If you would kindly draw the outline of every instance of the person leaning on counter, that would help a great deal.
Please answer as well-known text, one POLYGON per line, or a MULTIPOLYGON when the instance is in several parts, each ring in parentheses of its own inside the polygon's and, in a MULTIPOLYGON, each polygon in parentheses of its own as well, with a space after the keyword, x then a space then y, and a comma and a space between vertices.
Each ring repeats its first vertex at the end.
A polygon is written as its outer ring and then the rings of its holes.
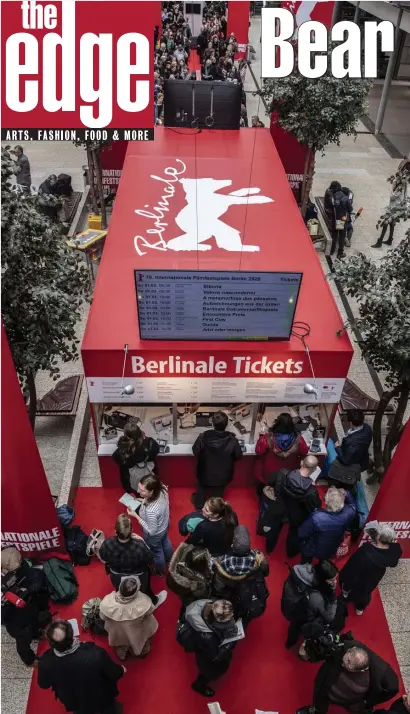
POLYGON ((126 492, 138 495, 137 489, 139 481, 147 472, 147 464, 155 465, 155 459, 159 452, 159 446, 156 440, 150 437, 146 437, 133 418, 124 426, 124 435, 120 437, 117 447, 112 456, 119 468, 121 483, 126 492))

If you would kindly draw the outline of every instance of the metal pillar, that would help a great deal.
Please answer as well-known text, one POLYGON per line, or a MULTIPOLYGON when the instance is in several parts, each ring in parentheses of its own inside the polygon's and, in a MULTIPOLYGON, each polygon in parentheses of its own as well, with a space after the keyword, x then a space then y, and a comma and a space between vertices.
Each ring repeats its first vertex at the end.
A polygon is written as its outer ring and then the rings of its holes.
POLYGON ((400 42, 399 43, 401 33, 400 24, 403 12, 403 9, 399 13, 395 29, 394 40, 394 49, 389 59, 380 102, 375 124, 375 135, 378 135, 381 131, 383 123, 393 76, 394 70, 399 52, 400 42))
POLYGON ((359 24, 360 10, 360 1, 358 1, 356 5, 354 17, 354 23, 358 25, 359 24))
POLYGON ((332 27, 339 21, 341 14, 341 2, 337 0, 334 4, 333 14, 332 16, 331 27, 332 27))

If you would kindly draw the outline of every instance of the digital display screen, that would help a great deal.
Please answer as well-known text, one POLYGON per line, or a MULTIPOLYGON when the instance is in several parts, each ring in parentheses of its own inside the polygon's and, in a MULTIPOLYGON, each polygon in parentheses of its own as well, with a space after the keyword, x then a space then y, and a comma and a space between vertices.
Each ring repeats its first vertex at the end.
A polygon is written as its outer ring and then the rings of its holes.
POLYGON ((281 272, 248 272, 136 270, 135 275, 140 337, 144 340, 210 340, 259 341, 289 339, 291 331, 303 273, 281 272))

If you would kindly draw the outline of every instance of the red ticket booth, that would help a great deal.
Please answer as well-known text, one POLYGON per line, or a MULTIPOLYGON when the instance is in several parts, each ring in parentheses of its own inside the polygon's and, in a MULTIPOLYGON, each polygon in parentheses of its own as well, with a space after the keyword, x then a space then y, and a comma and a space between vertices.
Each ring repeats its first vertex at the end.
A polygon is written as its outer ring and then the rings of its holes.
POLYGON ((339 335, 343 322, 294 199, 269 130, 182 132, 159 128, 153 144, 129 143, 82 347, 82 356, 90 401, 103 486, 119 486, 118 470, 111 457, 125 420, 131 416, 138 418, 145 433, 167 443, 157 462, 158 475, 168 484, 178 486, 194 485, 195 465, 191 447, 200 432, 209 427, 212 413, 220 408, 228 413, 229 427, 243 442, 244 459, 238 463, 233 486, 251 483, 261 416, 270 424, 280 412, 295 409, 306 425, 305 439, 312 440, 310 422, 319 423, 323 434, 319 454, 326 454, 326 441, 354 351, 346 333, 339 335))

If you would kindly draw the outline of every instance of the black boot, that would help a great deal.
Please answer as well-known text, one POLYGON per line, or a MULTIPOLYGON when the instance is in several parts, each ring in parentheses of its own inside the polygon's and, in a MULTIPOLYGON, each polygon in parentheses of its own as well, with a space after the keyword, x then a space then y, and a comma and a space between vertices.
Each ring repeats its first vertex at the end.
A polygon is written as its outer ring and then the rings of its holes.
POLYGON ((382 242, 386 245, 387 245, 391 246, 393 242, 393 239, 388 238, 390 239, 387 240, 382 242))
POLYGON ((196 692, 200 694, 205 697, 211 697, 215 695, 214 690, 208 686, 208 684, 199 677, 191 684, 191 688, 196 692))
POLYGON ((378 240, 375 244, 370 247, 374 248, 381 248, 382 246, 383 241, 380 239, 378 239, 378 240))

